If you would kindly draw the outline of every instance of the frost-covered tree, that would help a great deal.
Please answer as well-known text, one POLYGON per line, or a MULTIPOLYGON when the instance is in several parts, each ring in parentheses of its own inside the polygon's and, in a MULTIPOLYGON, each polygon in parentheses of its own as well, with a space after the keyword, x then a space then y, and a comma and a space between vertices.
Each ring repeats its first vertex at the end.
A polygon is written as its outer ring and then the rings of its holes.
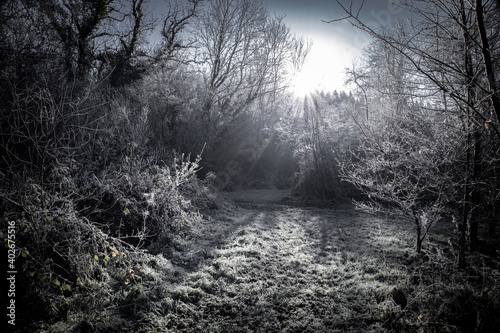
POLYGON ((202 117, 206 136, 216 138, 221 130, 227 129, 248 106, 259 98, 280 93, 287 87, 287 74, 302 63, 309 50, 309 46, 304 40, 293 35, 283 21, 283 17, 272 17, 260 1, 240 0, 211 0, 205 2, 204 13, 199 19, 193 32, 196 36, 197 61, 201 64, 199 70, 203 76, 204 86, 202 117))
MULTIPOLYGON (((499 121, 500 113, 500 101, 498 93, 498 54, 500 29, 498 18, 498 2, 490 1, 459 1, 441 0, 425 1, 412 0, 401 3, 401 9, 408 13, 408 19, 400 24, 397 29, 379 29, 361 20, 356 7, 337 0, 340 11, 346 14, 338 20, 348 20, 351 24, 368 33, 407 62, 410 81, 415 83, 413 90, 402 91, 399 95, 412 99, 422 99, 435 110, 445 114, 452 113, 462 121, 459 126, 463 136, 458 136, 456 144, 461 145, 464 153, 457 168, 457 184, 461 189, 461 208, 456 207, 456 213, 460 216, 459 223, 460 266, 465 267, 466 238, 468 235, 472 245, 477 243, 479 217, 483 214, 490 214, 492 222, 497 215, 499 191, 497 172, 500 141, 499 121)), ((494 223, 490 222, 490 230, 494 233, 494 223)), ((391 79, 394 84, 398 81, 391 79)))
POLYGON ((421 251, 423 241, 432 225, 443 217, 451 200, 456 199, 455 194, 458 186, 455 177, 457 171, 455 165, 459 162, 463 152, 461 148, 461 120, 456 114, 439 112, 432 103, 425 103, 427 99, 420 97, 416 88, 419 78, 413 75, 407 59, 380 42, 375 42, 366 50, 364 61, 350 72, 350 79, 359 90, 362 102, 359 108, 363 111, 361 116, 353 117, 353 121, 358 125, 362 134, 362 144, 353 151, 351 158, 344 159, 342 165, 342 174, 345 180, 353 184, 366 195, 365 199, 356 202, 356 207, 369 212, 383 212, 400 215, 413 221, 417 233, 416 242, 417 253, 421 251))
POLYGON ((390 123, 364 128, 364 141, 357 149, 358 153, 342 165, 342 173, 345 180, 352 183, 366 195, 366 199, 355 202, 357 207, 367 212, 382 212, 399 215, 413 221, 417 233, 416 240, 416 251, 421 251, 423 241, 432 225, 440 220, 447 212, 446 206, 453 197, 453 168, 458 147, 454 144, 459 134, 443 128, 443 123, 430 112, 420 108, 415 107, 403 116, 395 115, 389 118, 390 123))

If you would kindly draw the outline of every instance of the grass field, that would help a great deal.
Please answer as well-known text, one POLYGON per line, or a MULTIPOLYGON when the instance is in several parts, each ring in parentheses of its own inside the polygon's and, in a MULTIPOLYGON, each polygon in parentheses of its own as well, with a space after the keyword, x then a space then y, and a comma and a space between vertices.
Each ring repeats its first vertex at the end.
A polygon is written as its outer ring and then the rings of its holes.
POLYGON ((478 253, 469 258, 472 264, 465 272, 454 269, 453 225, 438 224, 424 246, 424 254, 418 256, 413 248, 415 233, 410 222, 393 217, 374 216, 356 211, 349 205, 324 208, 280 204, 289 201, 282 190, 254 190, 227 193, 228 200, 188 238, 179 238, 177 242, 156 255, 149 255, 128 285, 119 290, 124 295, 120 306, 84 319, 80 314, 69 314, 67 322, 53 325, 48 331, 61 331, 76 326, 83 333, 82 322, 91 324, 93 330, 111 332, 388 332, 393 331, 418 332, 443 332, 496 331, 500 322, 494 315, 499 308, 499 261, 478 253))

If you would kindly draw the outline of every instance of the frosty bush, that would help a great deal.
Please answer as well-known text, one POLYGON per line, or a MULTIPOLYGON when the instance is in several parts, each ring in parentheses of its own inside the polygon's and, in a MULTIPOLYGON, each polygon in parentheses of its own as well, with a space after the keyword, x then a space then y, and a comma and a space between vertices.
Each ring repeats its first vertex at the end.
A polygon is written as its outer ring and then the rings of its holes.
POLYGON ((90 192, 87 199, 80 203, 81 210, 92 220, 105 225, 107 232, 140 247, 146 246, 156 241, 167 242, 170 234, 187 231, 202 218, 197 210, 183 194, 183 189, 193 186, 200 186, 196 177, 196 173, 199 169, 200 156, 193 162, 181 155, 174 158, 171 166, 160 166, 145 158, 136 157, 124 159, 123 163, 113 169, 106 169, 98 176, 93 177, 88 187, 90 192))
POLYGON ((420 253, 422 243, 432 225, 443 217, 447 211, 447 205, 453 198, 455 191, 453 180, 454 163, 460 150, 452 136, 458 134, 450 130, 444 131, 438 117, 422 109, 414 108, 411 113, 388 116, 385 122, 365 127, 365 139, 358 149, 359 153, 353 155, 351 159, 345 159, 342 168, 342 174, 345 180, 355 185, 366 195, 365 200, 356 202, 357 207, 368 212, 382 212, 400 215, 413 221, 417 232, 416 249, 420 253))

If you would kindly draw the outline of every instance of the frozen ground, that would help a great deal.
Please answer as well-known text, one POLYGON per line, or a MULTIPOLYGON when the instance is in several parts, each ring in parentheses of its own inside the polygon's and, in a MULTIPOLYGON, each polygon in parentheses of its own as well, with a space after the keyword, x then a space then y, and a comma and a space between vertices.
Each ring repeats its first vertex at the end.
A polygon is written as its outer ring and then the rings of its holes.
MULTIPOLYGON (((470 254, 468 270, 455 269, 454 225, 443 222, 432 229, 431 237, 424 244, 424 254, 417 256, 414 249, 415 232, 411 223, 394 217, 374 216, 355 211, 350 205, 327 205, 322 201, 321 208, 297 204, 285 190, 247 190, 224 193, 218 202, 219 209, 211 211, 201 225, 192 226, 190 231, 173 239, 155 254, 146 254, 137 261, 137 266, 124 270, 118 263, 110 268, 108 283, 113 289, 109 294, 111 302, 105 308, 69 311, 63 319, 39 332, 132 332, 137 333, 174 332, 407 332, 498 332, 500 327, 498 318, 500 262, 494 256, 486 256, 480 253, 470 254), (93 330, 80 329, 91 326, 93 330)), ((92 305, 93 299, 84 299, 84 304, 92 305)))
POLYGON ((413 255, 413 232, 406 222, 376 217, 358 212, 349 206, 332 207, 328 209, 282 205, 288 196, 285 190, 249 190, 225 193, 236 203, 223 206, 214 218, 205 225, 196 238, 179 246, 180 250, 164 256, 172 258, 167 273, 169 282, 161 287, 162 306, 156 324, 177 332, 324 332, 347 331, 383 331, 380 314, 389 303, 396 306, 388 295, 393 289, 405 281, 406 271, 405 261, 409 261, 413 255))

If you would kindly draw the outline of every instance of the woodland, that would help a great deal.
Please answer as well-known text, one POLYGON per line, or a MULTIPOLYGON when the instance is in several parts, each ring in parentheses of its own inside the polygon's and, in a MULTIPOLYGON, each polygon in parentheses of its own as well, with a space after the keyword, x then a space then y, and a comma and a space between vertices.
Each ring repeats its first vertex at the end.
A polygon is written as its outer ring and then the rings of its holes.
POLYGON ((11 286, 2 287, 3 327, 15 332, 500 332, 500 239, 497 231, 500 212, 500 0, 407 0, 398 2, 398 9, 408 14, 399 24, 377 27, 360 19, 363 7, 348 1, 335 0, 338 10, 325 25, 348 21, 374 40, 345 72, 346 91, 317 91, 302 97, 290 93, 291 78, 301 69, 313 44, 290 30, 283 17, 271 14, 259 0, 201 0, 167 1, 163 11, 155 11, 148 0, 4 0, 0 4, 0 204, 3 271, 11 286))

